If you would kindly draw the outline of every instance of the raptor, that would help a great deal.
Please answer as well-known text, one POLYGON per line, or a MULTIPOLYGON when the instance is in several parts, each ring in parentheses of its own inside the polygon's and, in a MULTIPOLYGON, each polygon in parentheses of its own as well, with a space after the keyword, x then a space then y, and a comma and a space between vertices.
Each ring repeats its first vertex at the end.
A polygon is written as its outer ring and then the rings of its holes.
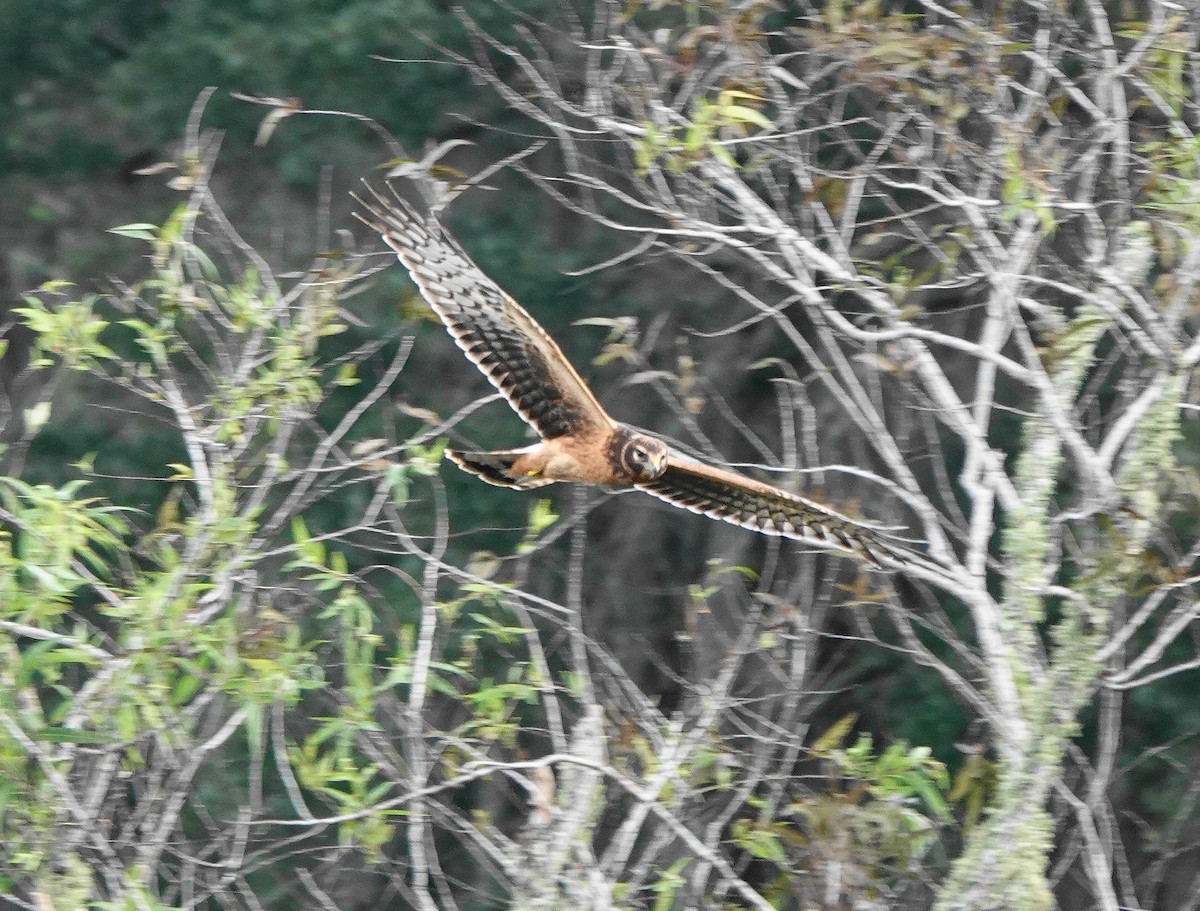
POLYGON ((461 468, 491 484, 524 490, 556 482, 576 482, 613 488, 634 487, 678 507, 760 532, 847 550, 877 566, 905 562, 912 553, 893 536, 798 495, 688 457, 651 434, 615 421, 606 411, 548 333, 529 313, 485 274, 433 217, 422 217, 406 201, 371 188, 371 198, 356 198, 362 208, 355 216, 379 233, 405 266, 423 296, 469 358, 540 437, 539 442, 523 448, 492 452, 449 450, 445 454, 461 468))

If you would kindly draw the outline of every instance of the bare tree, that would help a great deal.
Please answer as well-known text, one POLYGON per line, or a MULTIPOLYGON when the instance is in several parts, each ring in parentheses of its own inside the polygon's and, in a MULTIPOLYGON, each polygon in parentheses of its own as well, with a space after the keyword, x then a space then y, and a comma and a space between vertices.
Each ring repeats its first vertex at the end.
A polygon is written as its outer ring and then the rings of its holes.
MULTIPOLYGON (((1133 21, 1117 23, 1101 2, 978 10, 921 2, 906 10, 886 3, 799 5, 784 12, 769 4, 597 6, 594 20, 551 35, 531 26, 521 43, 505 46, 477 30, 478 56, 463 62, 544 133, 562 160, 540 170, 527 158, 524 171, 570 208, 627 237, 628 258, 667 253, 724 294, 724 310, 709 336, 767 326, 797 373, 784 373, 837 429, 861 498, 886 503, 925 539, 936 571, 908 574, 917 583, 881 598, 870 633, 938 673, 985 728, 999 778, 987 809, 938 891, 938 908, 1050 907, 1053 884, 1069 875, 1100 908, 1158 904, 1166 861, 1133 871, 1111 803, 1125 693, 1200 666, 1196 651, 1195 523, 1172 520, 1195 503, 1176 460, 1200 347, 1193 303, 1200 274, 1197 209, 1197 13, 1170 2, 1147 2, 1133 21), (1074 743, 1082 711, 1095 705, 1098 729, 1091 756, 1074 743)), ((790 435, 804 445, 766 458, 788 469, 822 444, 799 426, 790 435)), ((707 446, 696 421, 679 421, 690 443, 707 446)))

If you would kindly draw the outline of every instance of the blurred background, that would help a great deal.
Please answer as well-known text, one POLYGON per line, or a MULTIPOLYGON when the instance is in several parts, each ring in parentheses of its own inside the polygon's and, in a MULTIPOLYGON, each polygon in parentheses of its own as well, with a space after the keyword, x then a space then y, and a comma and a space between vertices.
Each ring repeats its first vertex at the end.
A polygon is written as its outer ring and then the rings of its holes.
MULTIPOLYGON (((237 230, 281 274, 307 268, 315 255, 340 246, 337 231, 351 231, 362 249, 380 246, 350 215, 350 194, 364 177, 377 178, 397 152, 368 124, 333 112, 370 117, 417 159, 446 142, 459 142, 438 163, 469 176, 529 145, 523 123, 494 91, 478 84, 445 53, 470 53, 470 36, 448 5, 436 2, 119 2, 42 3, 5 0, 7 28, 0 37, 0 117, 6 125, 1 151, 0 284, 7 312, 44 281, 65 279, 101 293, 144 272, 145 249, 107 229, 130 223, 161 223, 186 197, 175 168, 155 167, 178 156, 189 118, 203 92, 202 126, 221 145, 209 185, 237 230), (233 95, 279 99, 331 115, 288 117, 256 145, 268 108, 233 95)), ((777 388, 749 366, 771 356, 795 357, 766 326, 705 340, 682 331, 722 327, 729 310, 719 291, 665 259, 642 258, 580 277, 568 274, 607 260, 629 245, 569 211, 506 168, 457 199, 443 216, 471 255, 553 333, 619 419, 653 429, 672 419, 657 393, 626 381, 638 371, 604 352, 607 326, 571 328, 576 319, 634 317, 661 356, 653 366, 685 373, 724 401, 704 425, 723 456, 733 462, 762 460, 743 429, 775 446, 779 432, 777 388)), ((763 551, 763 540, 635 497, 597 510, 589 520, 596 566, 621 565, 621 572, 588 571, 589 622, 638 682, 671 704, 691 585, 704 581, 711 555, 735 566, 763 551)), ((169 486, 149 481, 181 458, 177 436, 95 403, 115 393, 73 376, 56 394, 50 417, 20 457, 26 479, 56 483, 77 475, 72 465, 93 452, 99 494, 119 494, 153 511, 169 486)), ((393 351, 403 336, 416 335, 414 355, 395 391, 395 403, 447 416, 490 389, 418 301, 402 269, 396 264, 374 277, 348 304, 351 331, 331 341, 336 350, 378 340, 393 351)), ((457 525, 485 530, 457 547, 508 553, 523 534, 530 498, 477 483, 452 470, 443 471, 457 525)), ((478 27, 502 41, 541 21, 570 24, 557 3, 526 1, 513 5, 483 3, 469 11, 478 27)), ((902 733, 918 742, 937 741, 944 753, 964 723, 948 698, 936 706, 923 699, 904 715, 902 733)), ((471 418, 465 432, 485 449, 523 441, 525 428, 501 402, 471 418)), ((4 360, 18 434, 28 337, 18 325, 4 360)), ((862 689, 889 661, 860 654, 848 672, 867 712, 892 686, 868 694, 862 689)), ((837 412, 823 410, 822 443, 827 461, 839 462, 837 412)), ((336 497, 320 505, 331 528, 344 518, 336 497)), ((552 492, 562 509, 570 510, 569 491, 552 492)), ((551 571, 542 586, 552 592, 561 583, 551 571)), ((342 398, 326 405, 332 418, 342 398)))

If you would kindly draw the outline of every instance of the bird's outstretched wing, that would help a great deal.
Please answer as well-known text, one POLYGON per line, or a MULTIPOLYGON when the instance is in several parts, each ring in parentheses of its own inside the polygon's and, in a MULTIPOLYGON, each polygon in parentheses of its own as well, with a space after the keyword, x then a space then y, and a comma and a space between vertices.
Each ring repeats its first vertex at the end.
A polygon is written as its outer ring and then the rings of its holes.
POLYGON ((515 301, 484 273, 433 218, 423 218, 400 197, 388 198, 368 184, 372 199, 356 198, 364 210, 354 215, 381 235, 408 270, 421 293, 446 326, 458 345, 523 418, 547 439, 606 430, 615 425, 550 335, 515 301))
POLYGON ((905 563, 914 553, 882 530, 853 520, 817 503, 764 483, 684 457, 671 450, 667 469, 658 479, 635 485, 640 489, 677 507, 771 535, 835 545, 858 554, 876 566, 881 566, 883 556, 905 563))

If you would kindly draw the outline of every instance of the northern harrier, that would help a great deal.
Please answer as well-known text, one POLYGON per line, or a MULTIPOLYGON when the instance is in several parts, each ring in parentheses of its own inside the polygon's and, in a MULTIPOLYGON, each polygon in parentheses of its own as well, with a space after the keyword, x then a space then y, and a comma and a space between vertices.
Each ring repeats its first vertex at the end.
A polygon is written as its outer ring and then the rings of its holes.
POLYGON ((365 211, 355 216, 381 235, 410 273, 420 291, 462 349, 542 440, 521 449, 489 452, 450 450, 445 454, 463 470, 497 486, 526 489, 561 481, 585 483, 613 488, 634 487, 678 507, 768 534, 843 548, 881 566, 883 557, 903 564, 913 554, 879 529, 865 525, 800 496, 684 456, 656 437, 613 421, 546 331, 476 265, 434 218, 421 218, 402 198, 388 199, 372 188, 373 200, 357 199, 365 211))

